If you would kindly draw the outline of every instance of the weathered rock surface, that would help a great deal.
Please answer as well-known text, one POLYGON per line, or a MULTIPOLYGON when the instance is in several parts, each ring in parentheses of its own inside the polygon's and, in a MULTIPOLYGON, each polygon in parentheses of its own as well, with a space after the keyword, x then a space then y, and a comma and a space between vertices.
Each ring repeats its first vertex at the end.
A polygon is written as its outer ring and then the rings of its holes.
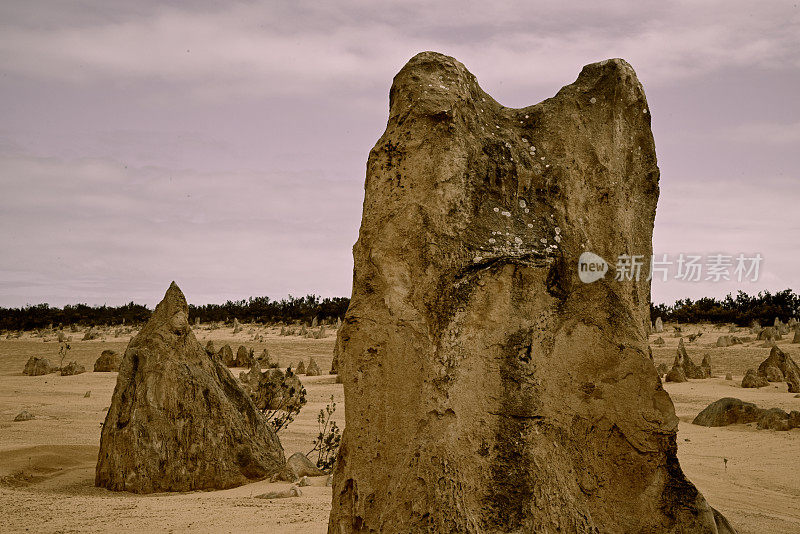
POLYGON ((94 367, 94 372, 118 372, 122 358, 116 351, 107 349, 108 350, 103 350, 100 356, 95 362, 94 367))
POLYGON ((306 373, 306 369, 305 364, 303 360, 300 360, 297 366, 295 371, 297 375, 305 375, 306 373))
POLYGON ((696 425, 711 427, 725 426, 735 424, 743 424, 757 421, 762 416, 764 411, 752 403, 742 401, 739 399, 727 397, 716 401, 709 405, 696 416, 692 423, 696 425))
POLYGON ((655 333, 662 333, 663 331, 663 322, 661 317, 657 317, 655 320, 654 325, 654 329, 655 333))
POLYGON ((210 357, 194 336, 188 323, 188 308, 184 296, 173 281, 162 302, 156 308, 149 321, 127 347, 120 369, 110 408, 103 426, 95 484, 113 490, 140 493, 226 488, 269 476, 283 469, 285 465, 284 454, 278 438, 230 373, 216 358, 210 357))
POLYGON ((769 382, 763 377, 758 375, 754 369, 748 369, 745 374, 742 380, 741 387, 744 388, 758 388, 763 387, 769 385, 769 382))
POLYGON ((46 358, 32 357, 31 356, 27 362, 23 370, 23 375, 34 376, 40 376, 56 372, 58 368, 50 363, 50 361, 46 358))
POLYGON ((61 376, 70 376, 85 373, 86 370, 84 366, 74 361, 68 362, 68 364, 61 368, 60 372, 61 376))
POLYGON ((619 282, 602 277, 589 284, 579 280, 578 258, 586 250, 608 260, 625 251, 649 258, 659 178, 647 103, 632 67, 618 58, 586 66, 574 83, 540 104, 521 109, 506 108, 491 99, 459 61, 433 52, 415 56, 393 80, 388 128, 369 155, 362 226, 354 251, 353 297, 341 329, 339 371, 345 387, 346 425, 334 477, 329 533, 398 532, 717 532, 715 513, 682 472, 676 456, 677 416, 647 354, 649 283, 644 278, 619 282))
POLYGON ((777 367, 773 365, 768 365, 764 370, 763 375, 767 380, 769 382, 783 382, 784 378, 783 373, 777 367))
POLYGON ((776 368, 783 374, 783 378, 787 383, 789 393, 800 393, 800 369, 793 359, 776 346, 771 349, 770 355, 760 365, 758 369, 758 375, 768 378, 767 371, 771 366, 776 368))

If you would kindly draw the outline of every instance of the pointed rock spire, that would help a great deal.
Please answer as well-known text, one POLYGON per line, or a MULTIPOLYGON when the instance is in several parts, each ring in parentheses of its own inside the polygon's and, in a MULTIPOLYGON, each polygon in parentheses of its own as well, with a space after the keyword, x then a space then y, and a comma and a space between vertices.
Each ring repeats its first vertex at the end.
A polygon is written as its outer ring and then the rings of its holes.
POLYGON ((187 301, 174 281, 145 326, 130 342, 124 354, 110 408, 103 426, 96 475, 96 485, 112 490, 142 493, 227 488, 269 476, 281 470, 285 464, 284 452, 276 435, 227 369, 200 345, 189 326, 187 301))

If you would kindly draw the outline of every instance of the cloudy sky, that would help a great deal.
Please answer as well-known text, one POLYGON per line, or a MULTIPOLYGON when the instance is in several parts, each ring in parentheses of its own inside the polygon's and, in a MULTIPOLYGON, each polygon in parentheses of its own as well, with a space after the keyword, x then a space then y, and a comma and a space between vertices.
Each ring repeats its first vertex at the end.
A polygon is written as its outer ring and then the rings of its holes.
POLYGON ((655 302, 735 292, 800 288, 800 16, 798 1, 571 2, 374 2, 124 2, 61 1, 0 2, 0 257, 0 307, 33 304, 156 302, 174 278, 194 304, 263 295, 350 296, 352 269, 351 249, 359 226, 366 157, 385 127, 391 78, 414 53, 430 49, 457 57, 477 76, 483 88, 505 106, 520 107, 539 102, 574 80, 583 65, 610 57, 624 57, 634 66, 647 91, 661 171, 661 190, 654 245, 660 255, 762 254, 758 282, 654 282, 655 302))

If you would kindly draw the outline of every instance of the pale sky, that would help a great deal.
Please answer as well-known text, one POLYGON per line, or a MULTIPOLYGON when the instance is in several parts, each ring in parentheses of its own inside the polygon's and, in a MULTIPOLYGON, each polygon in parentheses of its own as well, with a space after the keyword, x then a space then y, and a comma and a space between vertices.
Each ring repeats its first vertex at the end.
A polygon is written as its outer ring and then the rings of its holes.
POLYGON ((612 57, 624 57, 635 69, 647 93, 661 172, 661 192, 653 246, 659 254, 760 254, 764 257, 758 282, 654 282, 655 303, 744 291, 800 289, 800 186, 800 9, 797 1, 621 2, 375 2, 124 2, 62 1, 0 2, 0 257, 0 305, 156 303, 174 278, 194 304, 253 296, 351 295, 352 253, 360 221, 366 158, 385 127, 391 78, 416 52, 433 50, 457 57, 501 104, 515 108, 538 103, 574 81, 584 64, 612 57))

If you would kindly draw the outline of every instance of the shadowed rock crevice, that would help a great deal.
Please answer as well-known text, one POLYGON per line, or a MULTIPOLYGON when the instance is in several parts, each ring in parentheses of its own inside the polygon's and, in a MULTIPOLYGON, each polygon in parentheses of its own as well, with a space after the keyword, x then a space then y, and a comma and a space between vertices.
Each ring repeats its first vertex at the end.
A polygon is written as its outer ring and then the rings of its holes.
POLYGON ((677 417, 647 352, 650 290, 645 268, 639 282, 604 279, 584 285, 577 275, 578 256, 588 251, 612 262, 620 253, 650 257, 659 176, 647 102, 632 67, 620 59, 585 66, 577 80, 540 104, 520 109, 504 108, 481 90, 474 77, 455 59, 428 51, 414 57, 393 80, 387 129, 369 154, 361 230, 354 251, 353 296, 337 340, 337 369, 345 385, 346 425, 335 471, 329 532, 605 532, 717 532, 714 512, 682 472, 676 456, 677 417))

